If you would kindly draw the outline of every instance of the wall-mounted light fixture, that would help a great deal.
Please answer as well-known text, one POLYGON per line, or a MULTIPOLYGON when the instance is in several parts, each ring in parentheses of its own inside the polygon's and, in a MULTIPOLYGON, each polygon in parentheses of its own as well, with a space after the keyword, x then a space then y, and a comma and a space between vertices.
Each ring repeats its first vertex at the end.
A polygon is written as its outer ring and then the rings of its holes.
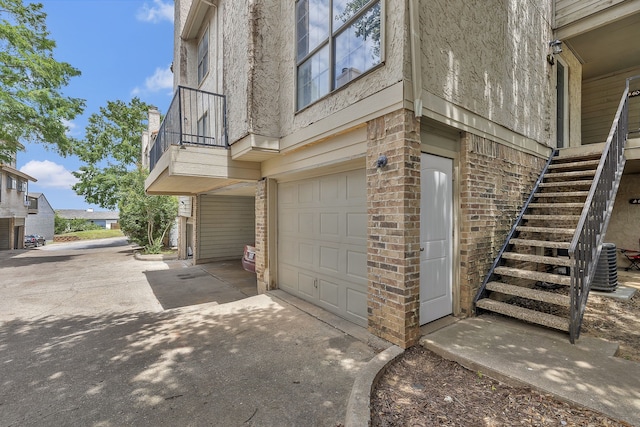
POLYGON ((383 154, 379 156, 376 162, 376 167, 378 170, 379 171, 387 165, 388 161, 387 157, 383 154))
POLYGON ((550 41, 549 44, 551 51, 552 52, 547 55, 547 60, 549 64, 554 65, 555 61, 555 60, 554 56, 560 54, 562 51, 562 41, 557 39, 556 40, 550 41))

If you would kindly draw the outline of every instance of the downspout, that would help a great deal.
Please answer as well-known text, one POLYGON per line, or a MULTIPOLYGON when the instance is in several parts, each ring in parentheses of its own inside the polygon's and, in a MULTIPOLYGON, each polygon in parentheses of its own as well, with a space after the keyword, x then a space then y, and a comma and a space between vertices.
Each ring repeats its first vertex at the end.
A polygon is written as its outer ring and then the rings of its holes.
POLYGON ((421 54, 421 46, 420 29, 418 0, 409 0, 409 19, 410 41, 411 69, 411 75, 413 86, 414 112, 416 117, 421 117, 423 105, 421 95, 422 97, 422 77, 421 54))

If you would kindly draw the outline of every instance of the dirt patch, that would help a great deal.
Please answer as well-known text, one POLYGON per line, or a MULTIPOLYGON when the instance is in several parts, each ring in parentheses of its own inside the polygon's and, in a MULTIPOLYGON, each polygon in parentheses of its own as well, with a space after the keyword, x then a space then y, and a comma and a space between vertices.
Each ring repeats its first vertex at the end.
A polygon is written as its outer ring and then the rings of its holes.
POLYGON ((402 357, 390 366, 376 386, 372 398, 372 426, 552 426, 630 426, 595 412, 569 404, 526 387, 512 387, 475 372, 470 371, 458 364, 444 359, 419 345, 405 351, 402 357))
MULTIPOLYGON (((567 403, 547 394, 540 393, 527 387, 513 387, 490 378, 479 372, 470 371, 455 362, 451 362, 420 346, 409 349, 391 364, 375 386, 371 398, 372 426, 550 426, 630 426, 630 424, 612 419, 599 413, 567 403)), ((631 300, 623 301, 596 295, 590 295, 583 323, 581 334, 601 338, 620 343, 619 357, 640 362, 640 295, 636 294, 631 300)))
POLYGON ((620 347, 616 356, 626 359, 640 362, 640 291, 637 291, 632 299, 623 301, 592 294, 589 297, 581 330, 581 334, 605 339, 609 341, 619 343, 620 347))

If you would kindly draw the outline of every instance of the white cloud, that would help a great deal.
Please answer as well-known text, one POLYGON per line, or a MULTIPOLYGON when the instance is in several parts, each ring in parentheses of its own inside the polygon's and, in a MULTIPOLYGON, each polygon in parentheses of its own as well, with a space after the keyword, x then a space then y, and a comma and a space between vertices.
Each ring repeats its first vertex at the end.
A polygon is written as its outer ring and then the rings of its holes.
POLYGON ((42 161, 37 161, 33 160, 26 163, 20 170, 22 172, 30 175, 38 180, 37 184, 42 187, 49 188, 54 188, 69 189, 79 181, 67 170, 63 166, 48 160, 42 161))
POLYGON ((63 119, 62 122, 63 124, 66 128, 67 129, 65 133, 68 137, 72 136, 76 136, 79 135, 79 131, 78 127, 74 122, 66 120, 63 119))
POLYGON ((157 23, 165 20, 173 23, 174 15, 174 7, 172 2, 165 2, 162 0, 153 0, 152 6, 145 2, 137 14, 137 19, 144 22, 148 22, 157 23))
POLYGON ((144 88, 135 87, 132 91, 132 95, 137 96, 144 93, 152 93, 164 90, 169 90, 170 93, 173 88, 173 75, 169 66, 166 68, 156 68, 154 74, 146 79, 144 84, 144 88))

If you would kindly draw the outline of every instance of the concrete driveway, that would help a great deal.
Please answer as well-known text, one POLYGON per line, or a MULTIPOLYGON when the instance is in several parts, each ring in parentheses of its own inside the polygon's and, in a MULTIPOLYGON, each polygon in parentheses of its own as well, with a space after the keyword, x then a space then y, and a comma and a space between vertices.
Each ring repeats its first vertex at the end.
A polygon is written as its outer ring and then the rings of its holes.
POLYGON ((358 372, 385 344, 361 329, 280 292, 246 297, 247 288, 235 287, 209 265, 207 275, 201 267, 185 266, 182 262, 140 261, 133 259, 132 248, 122 238, 84 244, 55 244, 31 250, 0 253, 0 426, 336 426, 344 421, 347 400, 358 372), (164 309, 154 292, 165 280, 193 294, 193 279, 228 299, 231 292, 239 297, 233 301, 216 301, 214 296, 203 304, 164 309))

